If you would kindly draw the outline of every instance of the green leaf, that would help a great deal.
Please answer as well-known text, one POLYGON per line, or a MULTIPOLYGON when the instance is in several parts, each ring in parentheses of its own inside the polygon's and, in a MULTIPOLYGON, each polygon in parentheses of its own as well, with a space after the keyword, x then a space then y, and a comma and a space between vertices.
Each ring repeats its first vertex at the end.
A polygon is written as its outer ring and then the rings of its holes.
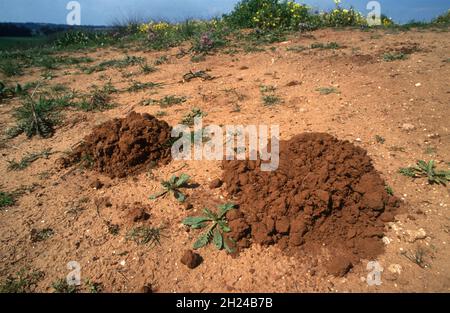
POLYGON ((203 247, 207 245, 209 243, 210 239, 210 231, 203 233, 194 244, 193 247, 194 249, 198 249, 203 247))
POLYGON ((176 182, 178 178, 176 178, 178 177, 174 175, 169 179, 168 183, 171 185, 175 185, 176 182))
POLYGON ((177 188, 178 187, 182 187, 183 186, 189 181, 190 177, 189 175, 185 174, 181 174, 179 178, 178 179, 175 184, 177 188))
POLYGON ((182 202, 184 202, 186 198, 186 196, 182 193, 179 191, 175 190, 174 192, 173 190, 174 195, 177 200, 177 201, 182 202))
POLYGON ((222 235, 217 227, 214 232, 213 242, 217 249, 220 250, 222 249, 223 245, 223 239, 222 235))
POLYGON ((150 201, 151 200, 154 200, 166 194, 167 192, 167 190, 163 190, 165 191, 162 191, 156 194, 152 195, 149 196, 150 201))
POLYGON ((210 219, 206 217, 200 217, 196 216, 198 217, 189 217, 185 218, 182 222, 184 225, 191 226, 197 225, 202 223, 206 221, 210 221, 210 219))
POLYGON ((219 218, 221 218, 229 211, 235 208, 235 204, 230 203, 226 203, 226 204, 221 205, 217 208, 219 208, 219 218))
POLYGON ((217 215, 207 208, 204 208, 203 211, 206 215, 207 216, 213 220, 215 221, 219 219, 218 218, 217 215))

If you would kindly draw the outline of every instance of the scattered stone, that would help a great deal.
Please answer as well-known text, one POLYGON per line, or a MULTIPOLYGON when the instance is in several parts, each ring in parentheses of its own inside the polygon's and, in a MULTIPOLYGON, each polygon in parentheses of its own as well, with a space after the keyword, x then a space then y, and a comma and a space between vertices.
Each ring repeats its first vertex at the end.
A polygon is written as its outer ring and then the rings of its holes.
POLYGON ((392 273, 394 273, 401 274, 402 270, 402 269, 401 265, 397 264, 390 264, 388 267, 388 271, 392 273))
POLYGON ((412 124, 408 123, 404 123, 401 128, 403 129, 401 130, 408 131, 412 131, 416 129, 416 127, 412 124))
POLYGON ((406 240, 410 243, 414 243, 415 241, 425 239, 427 235, 425 230, 422 228, 421 228, 417 230, 406 230, 406 240))
POLYGON ((250 68, 247 66, 242 66, 238 69, 242 70, 246 70, 250 68))
POLYGON ((291 87, 303 84, 299 81, 295 80, 293 80, 286 84, 287 87, 291 87))
POLYGON ((223 182, 222 180, 217 178, 212 181, 211 182, 209 186, 210 189, 214 189, 219 188, 222 186, 223 182))
POLYGON ((101 189, 104 185, 98 178, 94 180, 93 180, 90 185, 90 187, 95 189, 97 190, 101 189))
POLYGON ((184 254, 181 259, 181 263, 187 266, 188 268, 193 269, 200 265, 202 263, 203 259, 199 254, 195 253, 191 250, 186 250, 184 254))
POLYGON ((329 263, 327 267, 327 269, 328 273, 334 276, 338 277, 342 277, 346 275, 350 270, 353 266, 351 262, 348 259, 340 257, 337 257, 329 263))

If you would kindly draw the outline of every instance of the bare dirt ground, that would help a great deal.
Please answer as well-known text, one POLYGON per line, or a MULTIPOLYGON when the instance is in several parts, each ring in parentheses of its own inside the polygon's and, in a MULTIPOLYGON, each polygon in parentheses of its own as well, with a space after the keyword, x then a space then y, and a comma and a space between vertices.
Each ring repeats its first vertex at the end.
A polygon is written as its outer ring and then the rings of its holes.
MULTIPOLYGON (((146 285, 160 292, 450 292, 450 200, 448 187, 428 184, 426 179, 413 179, 399 175, 398 168, 413 165, 419 159, 436 160, 439 168, 447 169, 450 149, 449 117, 450 113, 450 39, 447 31, 413 30, 407 32, 335 30, 319 30, 308 35, 296 34, 285 42, 273 44, 261 52, 226 54, 221 51, 198 63, 192 63, 189 56, 177 58, 178 47, 162 52, 148 52, 107 48, 85 53, 97 62, 129 55, 143 56, 150 62, 163 54, 168 56, 168 61, 151 74, 142 74, 138 67, 83 74, 75 67, 52 71, 57 75, 48 84, 63 84, 74 90, 87 91, 92 84, 101 85, 109 81, 117 88, 127 88, 132 80, 163 83, 162 87, 151 91, 125 92, 113 95, 116 108, 102 112, 68 111, 64 122, 49 139, 19 137, 2 141, 0 167, 2 191, 25 190, 14 205, 0 210, 0 280, 25 268, 43 271, 44 275, 34 290, 38 292, 52 292, 52 282, 65 277, 69 271, 66 266, 69 261, 80 262, 82 281, 100 282, 106 292, 139 292, 146 285), (376 168, 397 196, 402 199, 406 212, 396 216, 396 221, 387 226, 385 231, 386 251, 376 259, 384 269, 381 286, 369 286, 366 281, 368 259, 355 265, 345 277, 338 278, 328 275, 324 267, 327 260, 327 243, 321 253, 306 251, 298 257, 284 255, 276 246, 265 247, 254 244, 235 258, 211 246, 198 250, 205 261, 193 271, 180 263, 183 252, 195 242, 195 232, 187 232, 181 221, 190 213, 170 196, 152 201, 147 197, 161 189, 159 181, 177 173, 188 173, 199 187, 186 192, 191 198, 214 202, 226 198, 225 187, 211 190, 208 186, 212 180, 223 176, 219 161, 175 161, 135 176, 111 179, 95 172, 78 168, 60 169, 55 161, 92 131, 93 126, 115 117, 123 117, 132 110, 153 115, 162 110, 168 114, 160 118, 173 126, 195 106, 208 113, 203 124, 280 124, 281 140, 305 132, 326 132, 342 140, 347 140, 367 150, 376 168), (161 244, 151 247, 126 240, 126 233, 135 225, 127 209, 136 202, 142 203, 150 214, 150 219, 143 223, 163 227, 161 244), (47 159, 39 159, 22 171, 8 171, 8 161, 47 148, 55 152, 47 159), (166 95, 186 96, 186 103, 162 109, 158 106, 140 106, 141 101, 150 98, 160 98, 166 95), (259 85, 276 85, 276 94, 283 102, 272 106, 263 106, 259 85), (206 70, 216 79, 182 82, 182 75, 190 70, 206 70), (296 51, 287 48, 310 45, 315 42, 338 42, 343 49, 311 49, 296 51), (51 228, 55 233, 46 240, 33 243, 30 238, 31 229, 51 228), (384 62, 383 53, 395 50, 412 52, 406 60, 384 62), (422 267, 404 256, 423 253, 422 267), (119 235, 112 235, 104 221, 119 225, 119 235), (333 87, 339 92, 322 95, 317 88, 333 87), (106 185, 99 189, 93 188, 91 184, 97 178, 106 185), (376 135, 386 138, 384 144, 375 140, 376 135)), ((20 102, 16 99, 0 105, 0 123, 2 130, 15 124, 11 112, 20 102)), ((19 82, 35 81, 42 73, 32 68, 19 82)), ((196 201, 193 210, 200 211, 202 207, 196 201)))

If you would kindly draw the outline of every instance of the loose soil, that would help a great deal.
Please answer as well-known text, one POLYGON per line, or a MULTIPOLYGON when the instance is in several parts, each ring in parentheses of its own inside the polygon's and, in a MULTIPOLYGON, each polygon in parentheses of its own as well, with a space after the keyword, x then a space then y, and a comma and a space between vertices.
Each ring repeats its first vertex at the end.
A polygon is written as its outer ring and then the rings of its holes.
POLYGON ((83 161, 84 163, 91 162, 88 166, 113 178, 116 177, 122 178, 129 174, 134 174, 149 167, 153 167, 159 164, 166 164, 171 160, 170 149, 170 138, 171 127, 165 122, 159 120, 148 114, 139 114, 133 111, 126 118, 110 120, 94 128, 93 132, 87 136, 64 163, 69 164, 78 163, 83 161))
POLYGON ((223 161, 224 172, 223 179, 226 184, 226 189, 239 205, 241 214, 234 212, 228 214, 232 231, 231 237, 242 247, 248 246, 247 234, 250 229, 252 240, 259 244, 268 245, 277 243, 282 250, 294 251, 300 249, 308 251, 315 246, 330 246, 334 258, 345 259, 354 264, 361 259, 373 259, 383 251, 384 245, 381 240, 383 236, 385 223, 393 221, 398 199, 389 195, 385 188, 386 184, 375 169, 365 150, 347 141, 341 141, 326 133, 307 133, 298 135, 287 141, 280 141, 280 167, 274 172, 260 171, 261 161, 223 161))

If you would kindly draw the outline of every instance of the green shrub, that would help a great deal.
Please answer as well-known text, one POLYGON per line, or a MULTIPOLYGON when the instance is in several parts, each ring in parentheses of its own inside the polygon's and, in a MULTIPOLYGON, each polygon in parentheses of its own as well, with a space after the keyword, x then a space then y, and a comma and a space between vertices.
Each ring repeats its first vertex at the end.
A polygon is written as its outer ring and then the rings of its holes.
POLYGON ((446 13, 439 16, 432 21, 433 24, 439 24, 446 25, 450 24, 450 8, 446 13))

